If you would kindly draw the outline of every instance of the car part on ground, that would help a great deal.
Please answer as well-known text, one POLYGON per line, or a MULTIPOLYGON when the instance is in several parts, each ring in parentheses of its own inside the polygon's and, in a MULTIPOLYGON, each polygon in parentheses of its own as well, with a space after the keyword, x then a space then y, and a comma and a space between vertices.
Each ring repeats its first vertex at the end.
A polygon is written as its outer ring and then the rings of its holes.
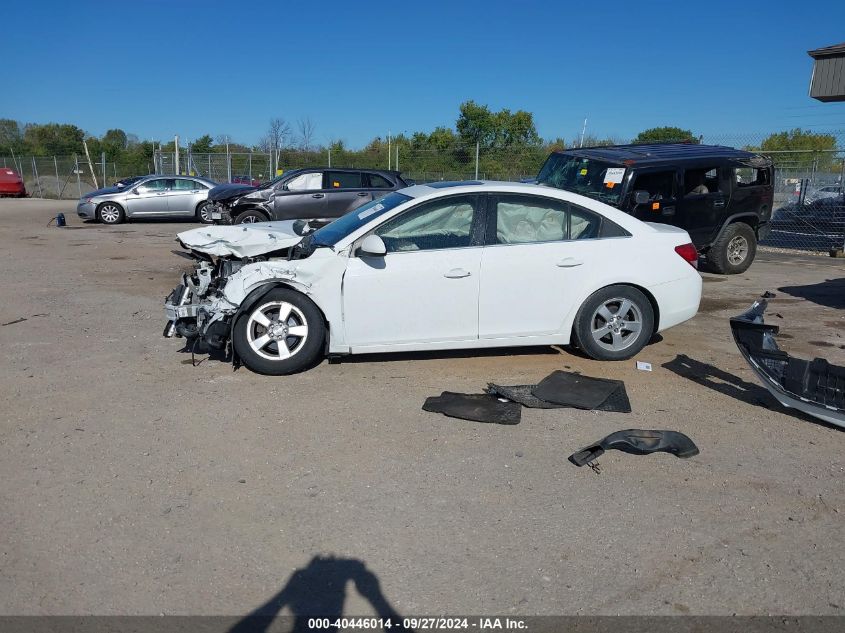
POLYGON ((731 330, 736 344, 745 359, 768 391, 785 407, 794 408, 826 422, 845 428, 845 367, 836 366, 819 357, 811 361, 794 358, 779 348, 775 340, 780 327, 764 323, 764 316, 768 303, 766 299, 756 300, 747 312, 730 319, 731 330))
POLYGON ((545 401, 570 407, 589 410, 596 409, 601 406, 610 398, 612 394, 620 389, 624 390, 624 385, 621 381, 591 377, 571 372, 557 370, 542 380, 532 391, 533 395, 545 401))
POLYGON ((406 187, 409 183, 396 171, 368 169, 307 168, 291 170, 268 182, 255 186, 244 184, 242 179, 214 187, 208 197, 215 204, 212 214, 215 222, 219 224, 235 224, 297 219, 317 220, 331 220, 396 190, 406 187))
POLYGON ((425 411, 440 413, 450 417, 479 422, 509 425, 517 425, 521 420, 521 405, 515 402, 503 401, 492 394, 467 394, 445 391, 439 396, 433 396, 426 399, 422 407, 425 411))
POLYGON ((25 185, 20 175, 14 170, 4 167, 0 168, 0 197, 27 197, 25 185))
POLYGON ((659 452, 664 452, 672 454, 680 458, 689 458, 699 454, 699 449, 687 435, 676 431, 664 430, 629 429, 613 433, 595 443, 582 448, 568 457, 569 461, 577 466, 590 465, 607 450, 613 449, 635 455, 644 455, 659 452))
POLYGON ((205 223, 212 222, 211 209, 208 204, 208 192, 217 184, 207 179, 190 176, 162 176, 155 175, 143 177, 123 187, 116 186, 93 191, 81 197, 77 205, 77 216, 87 220, 98 220, 105 224, 117 224, 129 219, 135 219, 169 217, 191 217, 205 223))
POLYGON ((665 144, 576 148, 552 153, 538 173, 538 184, 561 188, 592 197, 619 208, 643 221, 671 224, 688 230, 698 251, 704 255, 715 272, 733 274, 744 272, 754 260, 757 242, 767 237, 771 230, 771 216, 774 197, 774 169, 772 161, 767 157, 730 147, 669 143, 665 144))
POLYGON ((302 296, 302 305, 293 302, 308 322, 308 339, 325 355, 334 358, 348 354, 539 345, 566 345, 578 339, 593 358, 617 360, 633 355, 657 332, 691 318, 697 311, 702 289, 702 278, 681 252, 689 242, 688 233, 668 225, 648 225, 604 204, 564 191, 523 184, 476 182, 418 185, 373 201, 312 232, 312 225, 301 220, 198 228, 178 234, 180 244, 198 264, 165 301, 166 336, 195 331, 198 338, 232 341, 236 357, 262 373, 285 374, 310 367, 319 356, 285 335, 284 329, 305 326, 298 318, 288 321, 273 309, 263 309, 268 294, 279 287, 302 296), (323 319, 320 328, 302 306, 313 304, 323 319), (284 342, 288 352, 263 338, 284 342), (232 338, 242 317, 244 331, 232 338), (516 308, 503 310, 504 302, 516 308))
MULTIPOLYGON (((545 400, 537 396, 534 392, 538 385, 524 385, 504 386, 493 383, 488 383, 487 392, 519 403, 530 408, 569 408, 575 406, 573 405, 545 400)), ((630 413, 632 409, 623 381, 607 380, 607 382, 615 383, 614 387, 605 398, 590 409, 600 411, 630 413)), ((566 400, 572 396, 583 400, 585 396, 579 386, 566 385, 576 393, 568 393, 556 388, 562 384, 555 381, 554 383, 546 382, 543 392, 547 390, 553 394, 552 398, 557 401, 566 400)), ((579 384, 586 385, 593 381, 606 381, 606 379, 596 379, 576 374, 571 374, 585 380, 579 384)), ((557 372, 553 372, 546 380, 552 379, 557 372)))

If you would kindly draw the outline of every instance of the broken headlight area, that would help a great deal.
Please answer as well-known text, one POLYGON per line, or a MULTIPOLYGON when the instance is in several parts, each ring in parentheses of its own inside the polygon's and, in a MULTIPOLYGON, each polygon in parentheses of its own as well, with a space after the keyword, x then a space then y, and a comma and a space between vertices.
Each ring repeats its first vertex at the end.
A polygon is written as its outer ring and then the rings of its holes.
POLYGON ((821 358, 816 358, 811 361, 791 357, 779 348, 774 337, 779 331, 778 326, 766 324, 763 319, 768 303, 765 299, 760 299, 744 314, 731 318, 730 324, 735 343, 746 360, 768 391, 784 406, 797 409, 822 420, 845 428, 845 367, 836 366, 821 358))

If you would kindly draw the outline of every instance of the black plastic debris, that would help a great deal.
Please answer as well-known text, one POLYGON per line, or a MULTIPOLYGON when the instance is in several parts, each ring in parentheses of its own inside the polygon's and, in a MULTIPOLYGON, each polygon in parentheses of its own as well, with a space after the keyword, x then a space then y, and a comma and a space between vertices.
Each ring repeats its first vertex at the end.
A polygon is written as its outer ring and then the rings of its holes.
POLYGON ((589 377, 575 373, 556 370, 545 378, 532 389, 532 395, 541 400, 550 403, 570 407, 589 410, 599 410, 621 412, 632 412, 623 381, 589 377))
POLYGON ((816 358, 811 361, 792 357, 778 347, 775 337, 779 332, 778 326, 766 324, 763 318, 768 304, 764 298, 755 302, 746 313, 730 319, 730 325, 736 345, 765 388, 784 406, 794 408, 827 422, 845 428, 845 367, 830 364, 826 359, 816 358))
MULTIPOLYGON (((568 408, 570 405, 559 404, 543 400, 535 396, 532 392, 538 385, 520 385, 506 386, 488 382, 488 393, 506 398, 530 408, 550 409, 555 408, 568 408)), ((600 411, 630 413, 632 409, 623 381, 619 381, 619 387, 613 391, 607 399, 594 409, 600 411)))
POLYGON ((444 391, 440 396, 433 396, 426 399, 422 409, 430 412, 441 413, 447 416, 472 421, 509 425, 517 425, 521 420, 521 407, 519 403, 510 401, 504 402, 491 394, 467 394, 444 391))
POLYGON ((569 456, 569 461, 579 467, 589 465, 606 451, 613 449, 636 455, 644 455, 656 452, 666 452, 681 458, 688 458, 699 454, 699 449, 689 437, 680 432, 665 430, 628 429, 611 434, 596 443, 583 448, 569 456))
POLYGON ((760 297, 766 299, 770 298, 774 298, 778 295, 769 291, 765 291, 760 297))

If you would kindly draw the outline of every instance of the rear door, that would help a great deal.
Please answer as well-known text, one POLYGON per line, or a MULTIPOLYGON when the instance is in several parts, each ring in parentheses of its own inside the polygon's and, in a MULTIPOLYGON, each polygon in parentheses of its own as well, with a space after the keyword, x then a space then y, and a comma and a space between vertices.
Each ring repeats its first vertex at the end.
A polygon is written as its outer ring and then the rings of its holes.
POLYGON ((362 172, 346 171, 326 171, 324 182, 327 198, 327 217, 339 217, 352 210, 372 200, 373 196, 367 187, 362 172))
POLYGON ((127 216, 142 215, 168 215, 167 195, 168 191, 168 181, 174 179, 155 178, 144 182, 132 189, 126 196, 126 210, 127 216))
POLYGON ((196 181, 188 178, 175 178, 172 183, 170 190, 167 196, 168 212, 171 215, 177 215, 182 216, 195 214, 196 205, 201 201, 203 189, 201 185, 196 181))

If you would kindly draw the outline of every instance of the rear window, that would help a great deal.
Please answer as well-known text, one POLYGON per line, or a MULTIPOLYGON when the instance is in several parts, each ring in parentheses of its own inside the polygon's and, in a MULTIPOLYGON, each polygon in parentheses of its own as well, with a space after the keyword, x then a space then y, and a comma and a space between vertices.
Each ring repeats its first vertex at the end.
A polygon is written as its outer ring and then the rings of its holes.
POLYGON ((371 173, 367 176, 369 176, 370 187, 375 188, 392 188, 393 184, 385 178, 378 174, 371 173))

